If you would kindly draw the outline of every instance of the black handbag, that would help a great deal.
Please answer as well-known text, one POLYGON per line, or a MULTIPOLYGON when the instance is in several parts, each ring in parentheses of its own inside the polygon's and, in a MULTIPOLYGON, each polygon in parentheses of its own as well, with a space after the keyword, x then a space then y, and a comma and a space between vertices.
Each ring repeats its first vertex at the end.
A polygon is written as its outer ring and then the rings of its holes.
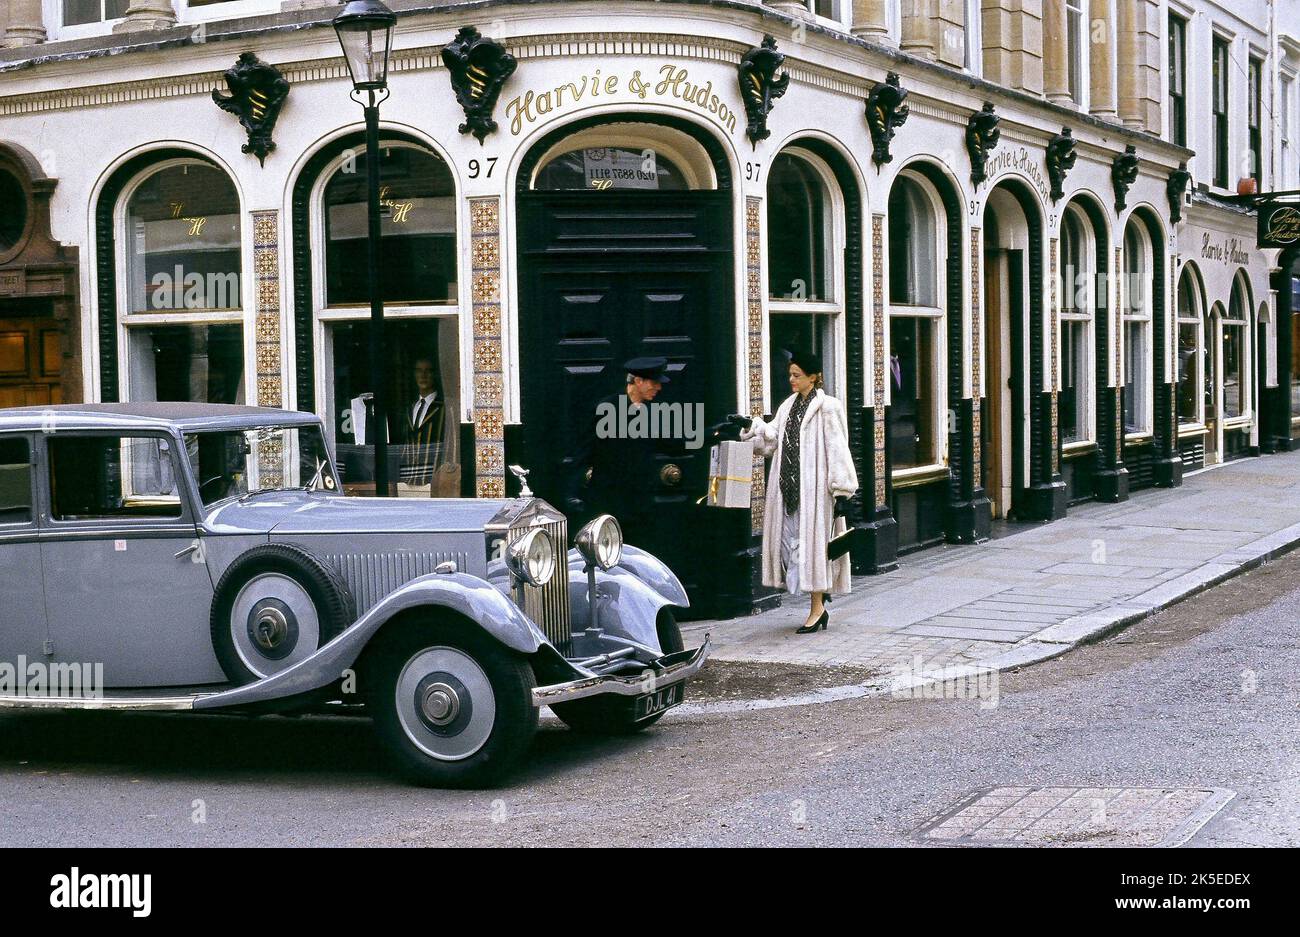
POLYGON ((846 532, 830 540, 827 551, 829 561, 836 561, 850 551, 855 533, 855 528, 849 528, 846 532))

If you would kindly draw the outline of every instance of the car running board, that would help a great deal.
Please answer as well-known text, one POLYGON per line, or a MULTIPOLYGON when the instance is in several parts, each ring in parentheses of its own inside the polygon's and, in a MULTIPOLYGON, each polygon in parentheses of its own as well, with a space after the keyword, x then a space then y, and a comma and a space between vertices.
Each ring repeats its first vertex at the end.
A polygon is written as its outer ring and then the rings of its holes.
POLYGON ((106 692, 101 696, 71 697, 45 697, 6 695, 0 696, 0 709, 102 710, 131 711, 185 711, 194 709, 196 701, 218 695, 219 690, 173 696, 157 696, 106 692))

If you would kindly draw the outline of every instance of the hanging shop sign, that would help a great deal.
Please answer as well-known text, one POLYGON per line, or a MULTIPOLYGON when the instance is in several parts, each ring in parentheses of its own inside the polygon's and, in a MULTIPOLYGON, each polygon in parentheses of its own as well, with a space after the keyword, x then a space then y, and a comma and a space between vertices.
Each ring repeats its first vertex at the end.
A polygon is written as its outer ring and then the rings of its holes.
POLYGON ((1300 203, 1264 202, 1258 207, 1258 248, 1288 248, 1300 244, 1300 203))
POLYGON ((599 104, 604 99, 626 102, 630 98, 637 101, 660 100, 695 109, 707 115, 729 133, 735 134, 737 126, 737 111, 727 105, 715 90, 711 79, 702 83, 692 78, 688 68, 666 63, 647 78, 639 68, 628 74, 611 73, 602 74, 602 69, 544 89, 529 89, 509 101, 505 109, 513 136, 519 136, 525 128, 550 115, 568 111, 579 105, 599 104))

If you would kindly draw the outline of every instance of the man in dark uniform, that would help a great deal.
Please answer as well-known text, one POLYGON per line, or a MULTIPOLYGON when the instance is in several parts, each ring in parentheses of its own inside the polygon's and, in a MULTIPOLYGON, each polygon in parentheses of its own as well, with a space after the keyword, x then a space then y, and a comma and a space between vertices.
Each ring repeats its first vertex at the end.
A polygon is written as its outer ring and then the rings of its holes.
POLYGON ((641 357, 625 362, 626 386, 622 393, 609 395, 597 402, 576 451, 567 461, 570 473, 566 503, 571 516, 582 522, 598 514, 609 513, 619 521, 626 542, 654 552, 654 493, 659 484, 659 461, 655 456, 665 441, 653 438, 647 427, 653 425, 649 414, 643 412, 670 380, 666 373, 667 361, 661 357, 641 357))

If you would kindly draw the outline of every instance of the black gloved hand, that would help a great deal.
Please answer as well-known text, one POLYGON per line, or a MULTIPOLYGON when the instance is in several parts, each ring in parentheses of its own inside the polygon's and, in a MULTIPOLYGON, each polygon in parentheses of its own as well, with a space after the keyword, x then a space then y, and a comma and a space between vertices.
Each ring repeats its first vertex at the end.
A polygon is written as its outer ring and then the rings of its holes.
POLYGON ((752 418, 737 414, 729 414, 726 418, 727 422, 740 427, 745 430, 751 429, 752 423, 752 418))
POLYGON ((834 500, 834 517, 848 517, 850 512, 851 504, 850 498, 843 496, 837 496, 834 500))

